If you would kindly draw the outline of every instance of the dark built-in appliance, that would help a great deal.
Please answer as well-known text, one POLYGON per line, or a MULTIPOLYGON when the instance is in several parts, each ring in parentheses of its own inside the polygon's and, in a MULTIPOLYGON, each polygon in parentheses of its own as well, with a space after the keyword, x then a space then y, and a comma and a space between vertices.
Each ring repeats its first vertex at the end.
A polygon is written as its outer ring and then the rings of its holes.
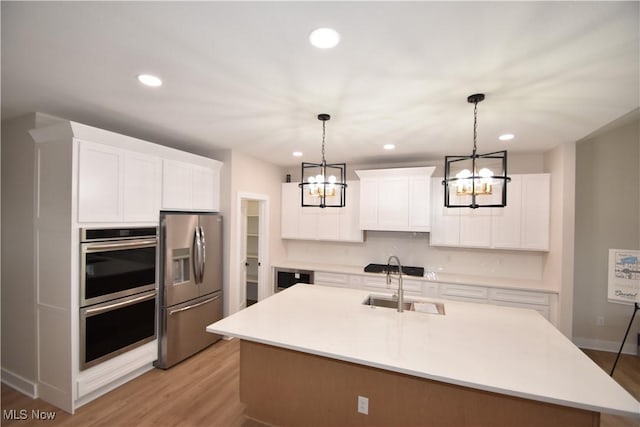
MULTIPOLYGON (((364 269, 365 272, 374 273, 387 273, 387 271, 394 273, 398 272, 398 265, 376 264, 371 263, 367 265, 364 269)), ((424 267, 418 267, 406 266, 402 265, 402 273, 409 276, 421 277, 424 276, 424 267)))
POLYGON ((278 292, 288 288, 298 283, 313 284, 314 282, 314 272, 306 270, 284 268, 276 267, 274 270, 274 291, 278 292))
POLYGON ((80 369, 83 370, 156 339, 156 279, 157 229, 153 227, 137 227, 135 228, 119 228, 81 229, 80 294, 80 369))

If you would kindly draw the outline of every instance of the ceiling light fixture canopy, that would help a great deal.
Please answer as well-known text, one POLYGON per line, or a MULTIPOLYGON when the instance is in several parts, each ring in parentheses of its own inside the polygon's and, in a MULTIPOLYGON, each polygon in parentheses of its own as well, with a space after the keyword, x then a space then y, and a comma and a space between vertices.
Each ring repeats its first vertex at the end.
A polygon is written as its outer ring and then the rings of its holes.
POLYGON ((442 183, 445 187, 445 198, 444 203, 446 208, 456 208, 505 207, 507 194, 506 185, 510 179, 507 175, 507 150, 483 154, 477 154, 477 104, 485 99, 485 94, 474 94, 467 97, 467 102, 474 103, 473 153, 469 156, 445 156, 445 178, 442 183))
POLYGON ((301 181, 299 185, 301 192, 301 207, 344 207, 346 200, 346 163, 331 164, 327 164, 325 158, 325 147, 326 121, 330 120, 330 115, 324 113, 318 115, 318 120, 322 121, 322 160, 320 164, 302 162, 301 181))
POLYGON ((147 86, 152 87, 158 87, 162 85, 162 80, 156 76, 149 74, 141 74, 137 76, 139 82, 147 86))
POLYGON ((329 49, 335 47, 340 41, 340 37, 339 33, 335 30, 330 28, 318 28, 310 33, 309 38, 310 43, 316 48, 325 49, 329 49))

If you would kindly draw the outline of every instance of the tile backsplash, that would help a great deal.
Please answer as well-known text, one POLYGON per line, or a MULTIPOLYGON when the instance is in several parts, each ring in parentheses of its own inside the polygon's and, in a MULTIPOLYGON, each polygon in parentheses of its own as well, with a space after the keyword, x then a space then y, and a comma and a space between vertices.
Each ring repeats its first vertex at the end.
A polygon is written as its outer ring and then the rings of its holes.
POLYGON ((430 247, 428 233, 394 232, 378 232, 368 231, 364 243, 324 242, 293 240, 286 240, 288 260, 354 266, 364 266, 370 263, 385 263, 390 255, 398 256, 403 265, 424 267, 426 271, 431 271, 501 278, 512 278, 534 280, 542 280, 545 253, 537 252, 460 248, 430 247))

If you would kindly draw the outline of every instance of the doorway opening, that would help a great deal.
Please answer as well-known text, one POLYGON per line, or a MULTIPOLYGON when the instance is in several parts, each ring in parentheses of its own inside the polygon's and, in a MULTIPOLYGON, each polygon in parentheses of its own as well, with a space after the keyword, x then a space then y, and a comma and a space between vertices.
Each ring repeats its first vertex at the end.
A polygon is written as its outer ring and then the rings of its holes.
POLYGON ((241 309, 249 306, 268 296, 268 229, 268 196, 251 194, 241 194, 239 198, 241 216, 240 251, 241 269, 240 280, 241 288, 239 305, 241 309))

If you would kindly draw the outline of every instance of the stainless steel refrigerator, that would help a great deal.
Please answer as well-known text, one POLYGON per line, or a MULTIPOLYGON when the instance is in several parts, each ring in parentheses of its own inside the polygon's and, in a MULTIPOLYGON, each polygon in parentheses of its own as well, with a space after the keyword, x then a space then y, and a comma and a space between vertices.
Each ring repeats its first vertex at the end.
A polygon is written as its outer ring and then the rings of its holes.
POLYGON ((216 214, 194 213, 160 212, 160 247, 159 332, 159 355, 155 366, 166 369, 196 353, 219 340, 221 336, 206 332, 205 327, 223 317, 222 294, 222 217, 216 214))

